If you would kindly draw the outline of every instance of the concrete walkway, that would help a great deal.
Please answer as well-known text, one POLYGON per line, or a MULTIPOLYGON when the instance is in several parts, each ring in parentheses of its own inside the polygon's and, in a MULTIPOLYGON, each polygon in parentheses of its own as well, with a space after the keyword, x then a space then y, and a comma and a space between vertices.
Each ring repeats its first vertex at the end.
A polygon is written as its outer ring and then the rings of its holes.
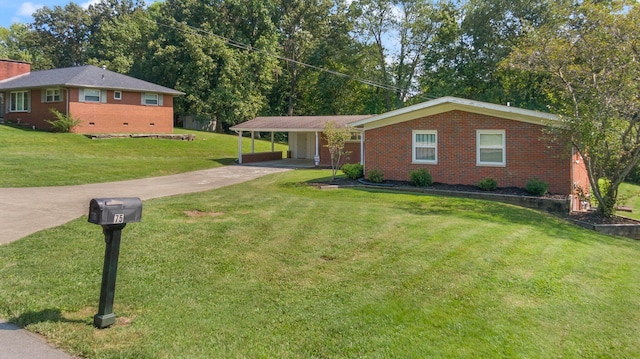
MULTIPOLYGON (((89 203, 92 198, 113 197, 138 197, 144 200, 148 199, 209 190, 247 181, 269 174, 283 172, 298 167, 295 162, 276 161, 254 165, 229 166, 168 176, 118 182, 72 186, 24 188, 0 188, 0 245, 14 241, 41 230, 61 225, 84 215, 88 214, 89 203)), ((0 318, 0 359, 33 358, 71 359, 69 355, 52 347, 39 337, 0 318)))

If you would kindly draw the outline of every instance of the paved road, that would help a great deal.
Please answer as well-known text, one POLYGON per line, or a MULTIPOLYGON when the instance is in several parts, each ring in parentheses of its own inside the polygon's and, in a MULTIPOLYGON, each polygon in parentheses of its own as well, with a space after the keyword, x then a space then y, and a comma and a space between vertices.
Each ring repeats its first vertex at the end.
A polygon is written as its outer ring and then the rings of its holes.
MULTIPOLYGON (((143 200, 180 194, 204 191, 247 181, 269 174, 287 171, 298 166, 295 162, 274 161, 273 163, 263 163, 258 166, 229 166, 169 176, 109 183, 73 186, 25 188, 0 188, 0 245, 14 241, 41 230, 61 225, 88 213, 89 202, 92 198, 111 197, 138 197, 143 200)), ((0 318, 0 359, 13 359, 24 358, 71 359, 69 355, 52 347, 41 338, 0 318)))

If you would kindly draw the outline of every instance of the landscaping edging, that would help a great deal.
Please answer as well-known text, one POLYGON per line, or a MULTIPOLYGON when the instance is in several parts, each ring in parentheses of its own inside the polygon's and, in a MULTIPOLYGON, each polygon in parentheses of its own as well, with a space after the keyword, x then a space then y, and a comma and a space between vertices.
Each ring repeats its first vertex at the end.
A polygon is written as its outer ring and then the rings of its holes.
POLYGON ((387 190, 438 195, 451 197, 477 199, 495 201, 546 212, 551 214, 556 215, 584 228, 590 229, 600 233, 615 236, 620 236, 640 240, 640 221, 636 224, 595 224, 568 218, 571 206, 571 198, 564 199, 499 194, 478 192, 439 190, 435 189, 388 185, 389 184, 379 185, 369 183, 361 180, 359 185, 329 185, 320 187, 324 189, 353 188, 357 187, 387 190))
POLYGON ((189 141, 193 141, 196 135, 190 134, 87 134, 85 136, 91 139, 101 139, 124 138, 144 138, 165 139, 176 140, 189 141))
POLYGON ((584 228, 590 229, 600 233, 617 236, 621 236, 633 239, 640 240, 640 223, 636 224, 594 224, 581 221, 577 220, 569 219, 573 223, 584 228))
POLYGON ((431 194, 452 197, 478 199, 495 201, 515 205, 522 207, 538 210, 554 214, 565 215, 570 212, 571 198, 561 199, 527 196, 508 195, 502 194, 474 192, 441 190, 425 188, 409 187, 402 187, 380 186, 363 183, 362 187, 369 188, 385 189, 409 192, 431 194))

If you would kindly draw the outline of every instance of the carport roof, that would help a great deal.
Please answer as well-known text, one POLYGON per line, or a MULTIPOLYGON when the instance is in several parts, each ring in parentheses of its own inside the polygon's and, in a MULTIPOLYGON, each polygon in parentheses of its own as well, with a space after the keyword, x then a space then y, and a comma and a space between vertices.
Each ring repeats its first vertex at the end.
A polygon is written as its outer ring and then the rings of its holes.
POLYGON ((271 132, 310 132, 321 131, 327 122, 332 121, 336 122, 340 126, 345 126, 358 121, 372 117, 372 115, 339 115, 337 116, 272 116, 258 117, 231 127, 231 130, 238 131, 271 132))

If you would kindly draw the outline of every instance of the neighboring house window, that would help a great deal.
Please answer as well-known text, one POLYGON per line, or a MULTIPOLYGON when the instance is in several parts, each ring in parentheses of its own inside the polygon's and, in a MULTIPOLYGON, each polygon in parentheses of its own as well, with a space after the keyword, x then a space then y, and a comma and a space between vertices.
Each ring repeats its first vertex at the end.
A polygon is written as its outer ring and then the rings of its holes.
POLYGON ((413 138, 412 149, 412 162, 417 163, 424 163, 437 164, 437 131, 432 131, 414 130, 412 134, 413 138))
POLYGON ((159 99, 158 94, 154 93, 145 93, 143 97, 143 104, 148 105, 159 105, 159 99))
POLYGON ((30 110, 29 91, 17 91, 10 93, 10 112, 27 112, 30 110))
POLYGON ((45 95, 44 102, 60 102, 61 100, 61 93, 60 89, 46 89, 45 91, 45 95))
POLYGON ((83 94, 81 97, 81 101, 88 102, 101 102, 101 90, 97 89, 83 89, 83 94))
POLYGON ((121 100, 122 98, 122 92, 120 91, 114 91, 114 99, 117 100, 121 100))
POLYGON ((505 130, 477 130, 477 166, 506 166, 506 151, 505 130))

